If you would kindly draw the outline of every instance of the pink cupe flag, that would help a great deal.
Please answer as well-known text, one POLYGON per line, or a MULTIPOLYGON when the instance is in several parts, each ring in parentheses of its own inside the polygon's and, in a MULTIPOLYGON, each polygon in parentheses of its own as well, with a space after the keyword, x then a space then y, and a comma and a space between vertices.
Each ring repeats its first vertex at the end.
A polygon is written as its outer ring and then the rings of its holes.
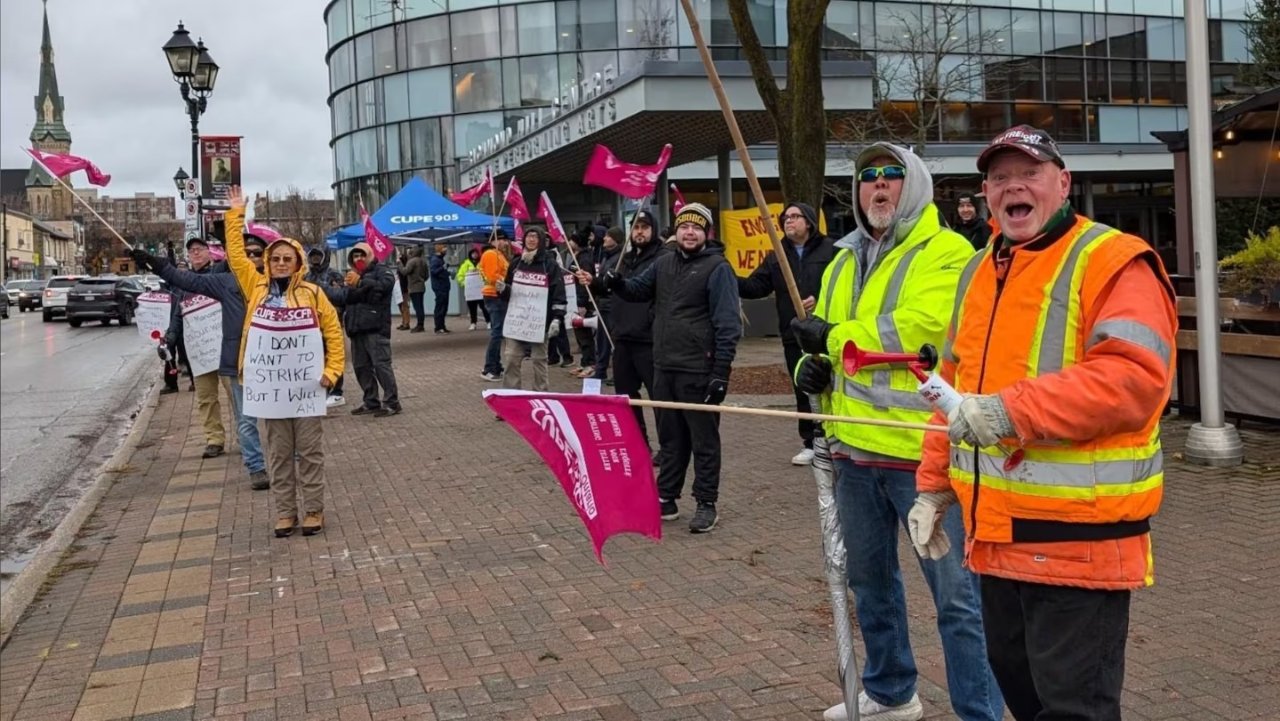
POLYGON ((542 393, 511 390, 485 390, 483 397, 488 406, 514 429, 541 457, 555 475, 588 531, 598 560, 603 564, 602 548, 611 536, 628 532, 647 536, 656 540, 661 538, 660 511, 650 452, 625 396, 542 393))
POLYGON ((478 200, 482 196, 488 194, 492 196, 493 188, 493 180, 490 168, 486 167, 484 179, 476 185, 450 195, 450 200, 463 207, 469 206, 478 200))
POLYGON ((683 207, 686 203, 682 194, 675 183, 670 183, 670 190, 675 194, 675 199, 673 203, 673 208, 674 214, 678 215, 683 207))
POLYGON ((393 254, 394 248, 392 243, 374 224, 371 217, 367 212, 361 199, 359 209, 364 228, 365 240, 370 246, 376 259, 381 262, 393 254))
POLYGON ((548 233, 555 244, 561 244, 567 241, 567 235, 547 194, 544 190, 540 195, 537 216, 547 224, 548 233))
POLYGON ((87 159, 77 156, 66 154, 49 153, 33 148, 25 151, 49 172, 59 178, 64 177, 76 171, 85 170, 88 181, 92 184, 102 187, 108 186, 111 176, 102 172, 96 165, 87 159))
POLYGON ((529 210, 515 176, 512 176, 506 189, 503 196, 505 205, 510 209, 510 216, 517 220, 526 220, 530 219, 529 210))
POLYGON ((603 187, 630 199, 639 199, 647 197, 654 192, 661 174, 665 169, 671 158, 672 148, 670 144, 665 145, 656 163, 652 165, 641 165, 623 162, 616 157, 606 146, 597 144, 590 160, 583 178, 583 184, 603 187))

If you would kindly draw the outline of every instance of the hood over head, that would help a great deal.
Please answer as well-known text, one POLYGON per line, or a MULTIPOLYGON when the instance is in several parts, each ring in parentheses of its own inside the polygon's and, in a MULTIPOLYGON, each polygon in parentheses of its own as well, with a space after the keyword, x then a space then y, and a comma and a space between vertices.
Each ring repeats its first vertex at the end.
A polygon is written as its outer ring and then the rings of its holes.
POLYGON ((265 253, 268 265, 264 266, 264 275, 270 278, 269 259, 270 255, 273 249, 283 246, 291 248, 297 256, 298 266, 293 275, 290 282, 301 281, 308 270, 308 266, 306 260, 306 253, 301 243, 293 238, 283 237, 274 241, 268 245, 265 253))
POLYGON ((906 169, 897 208, 889 227, 895 239, 904 237, 918 221, 923 211, 933 201, 933 182, 931 173, 921 158, 908 148, 885 142, 879 142, 868 146, 859 153, 855 162, 853 192, 856 208, 857 230, 867 237, 871 237, 871 226, 861 206, 859 174, 877 158, 887 156, 895 159, 906 169))
POLYGON ((362 241, 355 244, 348 253, 347 260, 348 264, 352 264, 351 254, 358 250, 363 252, 365 255, 368 263, 377 262, 371 247, 367 242, 362 241))

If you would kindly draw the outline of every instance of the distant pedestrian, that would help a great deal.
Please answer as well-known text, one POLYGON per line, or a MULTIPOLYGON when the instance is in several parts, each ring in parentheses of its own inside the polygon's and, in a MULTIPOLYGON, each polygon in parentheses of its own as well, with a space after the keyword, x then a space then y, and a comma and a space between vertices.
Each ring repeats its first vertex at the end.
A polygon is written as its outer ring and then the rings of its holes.
POLYGON ((982 218, 978 210, 975 196, 969 192, 959 196, 957 200, 957 216, 958 220, 953 229, 967 239, 976 251, 985 248, 992 234, 992 229, 988 222, 982 218))
POLYGON ((434 251, 429 264, 429 273, 431 281, 431 287, 434 297, 434 333, 439 334, 447 334, 451 332, 446 326, 446 319, 452 283, 451 275, 448 270, 446 259, 447 245, 438 242, 434 247, 434 251))
MULTIPOLYGON (((476 244, 469 250, 467 259, 460 266, 455 276, 458 284, 465 289, 467 276, 472 272, 479 273, 478 265, 483 249, 482 245, 476 244)), ((478 313, 483 313, 483 317, 487 327, 490 321, 488 310, 482 298, 478 300, 467 300, 466 303, 470 322, 468 331, 477 331, 478 313)))
POLYGON ((503 326, 507 308, 507 303, 500 292, 499 283, 504 286, 510 262, 510 241, 502 231, 498 231, 490 238, 490 248, 483 253, 479 262, 479 269, 483 284, 483 293, 485 305, 488 310, 490 337, 486 352, 482 377, 487 381, 494 382, 502 380, 504 370, 502 362, 503 326))
POLYGON ((412 334, 424 332, 425 312, 425 298, 427 267, 422 257, 424 250, 422 246, 416 246, 409 251, 407 260, 397 269, 406 279, 405 287, 416 319, 416 324, 411 330, 412 334))
POLYGON ((401 299, 396 304, 401 317, 401 322, 396 330, 411 330, 409 301, 410 297, 407 274, 402 270, 408 262, 408 253, 401 249, 394 274, 399 288, 401 299))
POLYGON ((562 272, 554 256, 547 247, 547 238, 541 228, 533 227, 525 230, 523 238, 523 252, 510 266, 499 290, 512 312, 519 309, 524 317, 538 317, 531 335, 538 340, 516 337, 519 333, 529 329, 508 325, 504 328, 504 389, 520 389, 522 360, 528 356, 532 362, 534 376, 533 391, 548 391, 547 362, 547 342, 563 332, 566 300, 562 272), (539 307, 527 307, 531 302, 539 307))

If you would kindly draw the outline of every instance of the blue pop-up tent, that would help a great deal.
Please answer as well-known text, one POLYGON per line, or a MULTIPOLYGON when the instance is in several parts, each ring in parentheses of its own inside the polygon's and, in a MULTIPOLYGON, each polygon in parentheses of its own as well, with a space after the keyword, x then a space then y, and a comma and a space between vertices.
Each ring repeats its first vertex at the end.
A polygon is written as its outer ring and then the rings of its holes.
MULTIPOLYGON (((373 224, 384 234, 396 242, 423 243, 451 240, 466 242, 473 240, 475 234, 488 235, 494 227, 494 216, 469 210, 454 203, 427 185, 421 178, 413 177, 406 185, 371 216, 373 224)), ((356 223, 337 230, 326 239, 330 249, 348 248, 365 238, 363 223, 356 223)), ((498 217, 496 226, 510 235, 514 234, 514 220, 509 217, 498 217)))

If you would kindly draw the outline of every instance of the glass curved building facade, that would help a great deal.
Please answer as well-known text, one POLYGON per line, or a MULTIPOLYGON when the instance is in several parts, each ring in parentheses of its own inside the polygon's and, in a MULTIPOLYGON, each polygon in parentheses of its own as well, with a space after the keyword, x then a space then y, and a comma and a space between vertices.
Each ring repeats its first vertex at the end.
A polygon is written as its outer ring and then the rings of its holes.
MULTIPOLYGON (((458 187, 458 160, 506 128, 515 128, 531 111, 550 107, 565 89, 609 68, 621 78, 648 60, 697 59, 693 39, 677 0, 332 0, 323 12, 327 28, 335 194, 341 223, 355 220, 360 196, 373 209, 416 174, 439 190, 458 187)), ((919 48, 901 40, 921 28, 950 27, 950 40, 980 38, 980 45, 959 43, 971 56, 944 59, 941 69, 962 67, 979 51, 982 73, 949 93, 929 142, 969 144, 986 140, 1011 123, 1026 122, 1045 127, 1062 143, 1113 145, 1156 143, 1149 132, 1185 127, 1185 57, 1182 3, 1175 0, 982 0, 964 4, 833 0, 826 16, 823 42, 827 58, 872 60, 881 102, 909 104, 919 84, 899 71, 919 48)), ((1249 58, 1243 20, 1251 0, 1209 0, 1212 71, 1216 90, 1228 88, 1249 58)), ((724 0, 696 0, 701 22, 717 59, 739 59, 741 51, 724 0)), ((786 0, 751 0, 750 6, 757 33, 779 58, 787 43, 786 0)))

